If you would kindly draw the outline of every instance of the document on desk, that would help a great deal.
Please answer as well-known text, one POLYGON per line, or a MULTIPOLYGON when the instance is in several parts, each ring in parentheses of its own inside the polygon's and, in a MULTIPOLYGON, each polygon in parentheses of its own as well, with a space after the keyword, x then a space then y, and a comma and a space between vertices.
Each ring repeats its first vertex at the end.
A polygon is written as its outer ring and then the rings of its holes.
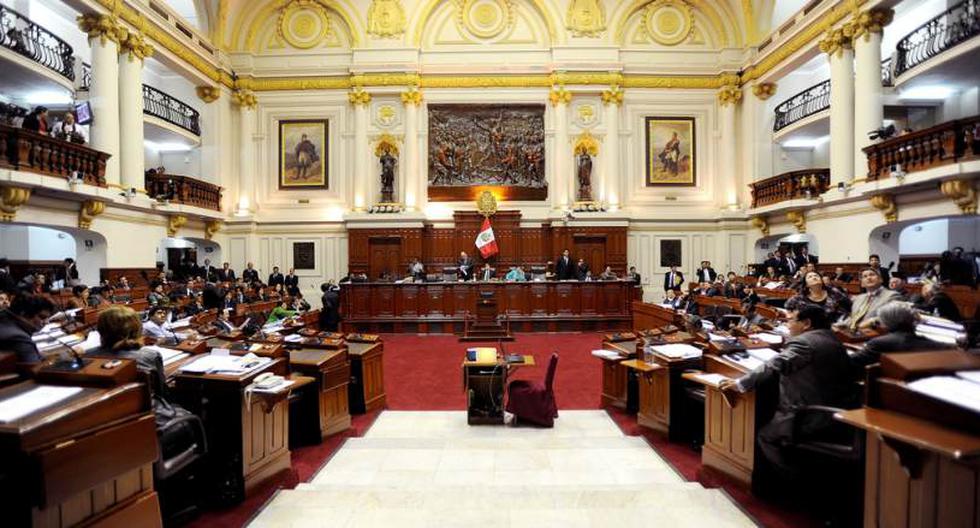
POLYGON ((245 374, 270 362, 271 358, 262 358, 249 354, 242 356, 224 356, 209 354, 200 357, 180 367, 180 372, 204 374, 205 373, 216 373, 245 374))
POLYGON ((284 338, 284 342, 295 343, 303 341, 303 337, 299 334, 292 334, 287 336, 284 338))
POLYGON ((190 327, 192 317, 187 317, 169 323, 165 323, 164 327, 172 330, 174 329, 190 327))
POLYGON ((620 354, 614 351, 610 350, 600 349, 595 349, 597 350, 592 350, 591 354, 596 357, 603 359, 612 360, 618 360, 624 358, 620 354))
POLYGON ((80 345, 82 349, 86 352, 90 351, 101 346, 101 336, 97 330, 94 330, 89 333, 84 341, 80 345))
POLYGON ((970 371, 960 371, 956 373, 957 377, 961 378, 974 383, 980 385, 980 370, 974 370, 970 371))
POLYGON ((652 346, 651 349, 655 352, 673 359, 677 359, 701 357, 702 353, 701 349, 688 344, 668 344, 666 345, 662 345, 652 346))
POLYGON ((752 357, 762 362, 766 362, 780 354, 778 352, 769 348, 761 348, 759 349, 750 349, 746 352, 752 357))
POLYGON ((934 376, 921 379, 908 383, 908 387, 915 391, 940 400, 980 413, 980 383, 976 383, 958 376, 934 376))
POLYGON ((761 341, 762 341, 768 344, 781 344, 783 340, 782 336, 776 334, 763 332, 763 333, 752 334, 748 337, 761 341))
POLYGON ((164 366, 189 356, 189 354, 173 349, 156 346, 146 346, 145 349, 156 351, 161 355, 164 366))
POLYGON ((0 423, 8 423, 30 415, 67 400, 82 391, 81 387, 39 386, 0 403, 0 423))

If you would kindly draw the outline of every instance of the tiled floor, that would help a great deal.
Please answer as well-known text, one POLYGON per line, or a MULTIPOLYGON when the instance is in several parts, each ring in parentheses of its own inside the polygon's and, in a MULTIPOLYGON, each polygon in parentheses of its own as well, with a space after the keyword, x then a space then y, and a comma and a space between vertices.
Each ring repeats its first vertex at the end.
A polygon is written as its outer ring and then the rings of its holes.
POLYGON ((713 528, 755 525, 722 492, 686 482, 640 438, 624 436, 604 411, 562 411, 554 429, 540 429, 466 425, 465 412, 401 412, 385 411, 364 438, 351 438, 310 483, 279 493, 251 524, 252 528, 277 527, 449 527, 453 526, 504 527, 590 527, 709 526, 713 528))

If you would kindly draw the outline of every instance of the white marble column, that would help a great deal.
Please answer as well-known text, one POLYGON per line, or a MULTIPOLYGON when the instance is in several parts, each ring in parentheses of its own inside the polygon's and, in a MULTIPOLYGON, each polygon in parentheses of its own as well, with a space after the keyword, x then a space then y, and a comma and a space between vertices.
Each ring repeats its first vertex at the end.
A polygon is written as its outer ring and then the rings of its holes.
POLYGON ((719 204, 722 208, 731 210, 739 208, 737 188, 738 178, 738 171, 736 145, 736 113, 737 105, 741 97, 741 89, 736 85, 727 85, 722 87, 718 93, 720 135, 719 140, 719 176, 716 180, 719 184, 719 204))
POLYGON ((423 184, 419 161, 419 144, 418 140, 419 130, 419 107, 422 101, 422 94, 417 90, 411 90, 400 95, 405 109, 403 168, 404 176, 404 204, 407 210, 411 211, 420 210, 424 207, 427 186, 423 184))
POLYGON ((232 93, 232 100, 239 108, 239 175, 238 198, 236 216, 249 216, 256 210, 255 195, 255 173, 256 157, 254 137, 256 129, 256 112, 257 100, 253 92, 243 89, 239 89, 232 93))
POLYGON ((119 165, 121 185, 125 188, 145 189, 144 174, 145 169, 144 150, 142 71, 145 58, 153 54, 153 49, 138 33, 130 33, 120 42, 119 69, 119 116, 120 130, 126 132, 120 135, 120 146, 119 165))
POLYGON ((868 138, 868 132, 875 130, 882 126, 884 116, 882 99, 881 66, 881 44, 883 28, 891 21, 893 14, 890 9, 876 9, 859 14, 851 24, 855 62, 854 103, 854 177, 861 178, 867 175, 867 158, 862 149, 874 142, 868 138))
POLYGON ((619 112, 623 99, 623 91, 614 85, 602 94, 604 106, 606 130, 605 145, 602 154, 605 159, 603 181, 603 188, 598 199, 605 203, 609 210, 617 210, 620 206, 620 197, 619 192, 621 179, 619 164, 620 160, 619 141, 619 112))
POLYGON ((550 186, 555 194, 556 208, 570 208, 576 198, 575 181, 568 169, 571 156, 568 125, 568 104, 571 100, 571 93, 561 87, 552 90, 549 96, 553 107, 555 136, 555 155, 553 156, 554 176, 550 186))
POLYGON ((355 130, 354 139, 355 145, 352 172, 354 176, 354 204, 355 210, 361 212, 369 208, 380 198, 374 195, 370 174, 371 162, 368 158, 369 153, 368 136, 368 106, 371 100, 371 95, 359 88, 349 94, 349 100, 354 106, 354 114, 355 130))
POLYGON ((120 186, 120 154, 119 69, 118 54, 120 37, 125 35, 125 31, 112 16, 95 14, 81 16, 78 21, 80 29, 88 35, 91 48, 91 84, 89 92, 89 101, 93 115, 93 123, 90 133, 90 147, 111 155, 106 164, 105 178, 109 185, 120 186))
POLYGON ((844 34, 842 28, 831 32, 820 44, 820 49, 828 54, 831 72, 830 127, 830 173, 832 187, 841 182, 851 182, 854 178, 854 136, 855 132, 854 121, 854 97, 853 54, 850 37, 844 34))

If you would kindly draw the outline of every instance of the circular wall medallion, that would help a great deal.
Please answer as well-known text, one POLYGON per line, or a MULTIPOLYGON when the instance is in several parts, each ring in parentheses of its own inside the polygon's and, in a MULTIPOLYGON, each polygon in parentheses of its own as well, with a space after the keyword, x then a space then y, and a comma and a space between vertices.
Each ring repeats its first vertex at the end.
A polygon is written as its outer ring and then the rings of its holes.
POLYGON ((498 35, 510 26, 513 19, 512 8, 508 0, 464 0, 459 13, 463 25, 467 31, 479 38, 489 39, 498 35))
POLYGON ((687 3, 681 0, 659 0, 646 7, 643 17, 643 25, 650 38, 656 42, 665 45, 676 45, 687 39, 694 29, 692 9, 687 3))
POLYGON ((313 48, 322 42, 329 32, 329 20, 324 10, 318 4, 308 5, 302 5, 294 3, 287 7, 281 12, 278 29, 280 35, 287 43, 296 48, 303 49, 313 48))

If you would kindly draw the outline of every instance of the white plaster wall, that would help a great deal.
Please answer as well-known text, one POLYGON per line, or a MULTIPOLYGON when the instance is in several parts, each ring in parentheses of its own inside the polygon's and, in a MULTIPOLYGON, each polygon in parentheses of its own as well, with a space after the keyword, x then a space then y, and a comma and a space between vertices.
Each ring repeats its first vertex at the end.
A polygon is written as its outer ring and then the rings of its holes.
POLYGON ((901 232, 899 239, 899 251, 901 255, 927 255, 940 253, 948 248, 949 236, 949 222, 946 218, 928 221, 905 227, 901 232))

